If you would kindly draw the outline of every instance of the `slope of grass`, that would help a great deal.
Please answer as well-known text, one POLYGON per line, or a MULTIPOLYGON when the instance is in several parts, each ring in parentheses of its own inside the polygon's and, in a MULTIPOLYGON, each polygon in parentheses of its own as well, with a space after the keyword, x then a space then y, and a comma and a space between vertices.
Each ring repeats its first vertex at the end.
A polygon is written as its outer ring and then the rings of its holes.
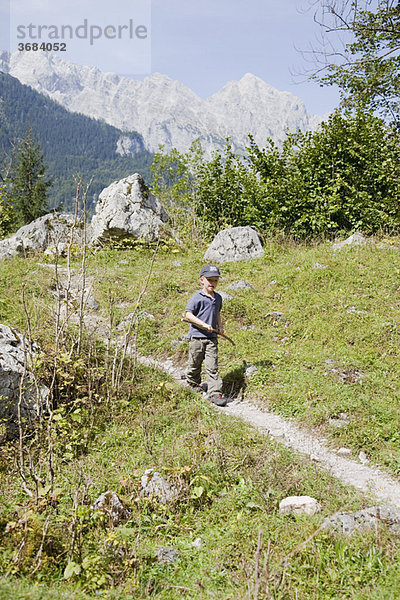
MULTIPOLYGON (((365 246, 349 247, 334 253, 329 243, 312 246, 286 243, 266 242, 264 258, 255 261, 225 264, 222 268, 223 277, 218 289, 228 292, 234 299, 224 302, 223 313, 227 333, 237 341, 235 349, 225 341, 220 342, 220 363, 227 393, 256 397, 260 403, 309 427, 317 428, 336 447, 347 446, 356 454, 363 449, 370 459, 396 474, 400 473, 399 433, 400 429, 398 359, 400 311, 399 288, 400 252, 393 249, 400 240, 392 238, 387 240, 375 239, 365 246), (254 285, 255 290, 230 290, 229 285, 240 278, 254 285), (258 371, 250 380, 243 381, 243 363, 256 365, 258 371), (267 315, 275 312, 284 313, 279 320, 267 315), (346 423, 339 422, 344 413, 346 423)), ((159 250, 147 290, 143 297, 143 308, 155 317, 154 321, 144 318, 141 323, 140 348, 148 353, 172 356, 178 362, 185 362, 187 354, 187 343, 173 343, 185 335, 188 327, 179 320, 189 297, 198 287, 198 274, 202 265, 202 251, 183 251, 159 250)), ((110 288, 120 301, 133 304, 148 272, 150 256, 145 252, 115 254, 115 264, 109 253, 95 258, 104 302, 110 288)), ((124 311, 117 312, 117 319, 124 311)))
MULTIPOLYGON (((101 344, 69 368, 80 373, 73 405, 59 405, 50 438, 53 448, 54 483, 51 490, 40 488, 37 503, 25 496, 17 467, 19 448, 14 442, 0 447, 0 463, 0 598, 65 599, 191 598, 328 599, 386 600, 397 597, 400 584, 398 538, 387 532, 384 526, 373 532, 346 537, 318 530, 323 518, 338 510, 356 510, 371 503, 338 483, 309 460, 294 454, 247 426, 214 412, 205 400, 171 382, 165 375, 141 368, 114 393, 103 363, 101 344), (140 495, 140 481, 145 469, 153 467, 179 489, 178 500, 165 505, 140 495), (311 495, 321 503, 322 513, 313 517, 282 516, 278 510, 280 500, 289 495, 311 495), (130 512, 117 527, 90 506, 106 489, 115 490, 130 512), (156 553, 162 548, 173 548, 178 553, 175 563, 159 563, 156 553), (84 383, 98 378, 98 386, 89 406, 84 383), (97 359, 96 370, 87 361, 97 359)), ((236 339, 236 348, 220 341, 221 370, 228 392, 255 397, 257 401, 326 435, 332 445, 364 450, 376 462, 397 473, 399 464, 396 366, 398 335, 398 252, 379 247, 378 242, 333 254, 328 244, 309 246, 267 241, 263 260, 225 265, 220 288, 234 297, 223 305, 227 333, 236 339), (254 291, 232 291, 228 285, 240 278, 253 284, 254 291), (243 376, 243 363, 257 365, 258 372, 246 382, 243 376), (347 369, 349 382, 340 381, 340 368, 347 369), (344 426, 334 425, 341 413, 347 414, 344 426), (266 315, 278 311, 284 314, 278 321, 266 315), (346 312, 352 306, 364 313, 346 312)), ((203 250, 188 251, 170 244, 156 251, 140 248, 124 251, 106 250, 90 255, 88 269, 95 279, 95 294, 104 316, 115 324, 133 310, 141 296, 137 339, 140 352, 169 357, 183 364, 187 354, 187 342, 180 340, 187 328, 179 319, 189 297, 197 288, 203 250)), ((52 271, 35 258, 6 261, 0 277, 0 321, 26 332, 28 312, 33 335, 49 351, 54 345, 52 271), (22 291, 25 287, 25 310, 22 305, 22 291)), ((33 462, 47 460, 47 447, 31 454, 33 462)), ((68 383, 67 357, 63 357, 62 375, 68 383)))

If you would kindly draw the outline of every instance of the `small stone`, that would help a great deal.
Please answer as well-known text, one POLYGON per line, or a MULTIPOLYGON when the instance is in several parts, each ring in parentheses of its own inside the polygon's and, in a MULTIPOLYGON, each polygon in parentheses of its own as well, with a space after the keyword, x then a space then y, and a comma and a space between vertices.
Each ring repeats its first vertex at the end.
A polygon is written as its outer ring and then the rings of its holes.
POLYGON ((352 314, 350 313, 357 314, 368 314, 368 311, 364 310, 357 310, 355 306, 351 306, 349 307, 348 307, 346 312, 352 314))
POLYGON ((247 282, 242 280, 237 280, 239 281, 232 282, 228 287, 228 289, 236 290, 240 289, 245 290, 256 289, 251 284, 247 282))
POLYGON ((89 295, 86 299, 86 305, 90 310, 97 311, 100 309, 100 305, 94 297, 95 296, 89 295))
POLYGON ((244 373, 245 373, 245 377, 248 378, 252 377, 254 374, 258 372, 258 370, 256 366, 254 365, 246 365, 244 373))
POLYGON ((343 413, 339 413, 338 417, 334 417, 329 419, 329 424, 334 427, 339 428, 343 427, 349 424, 350 420, 348 416, 343 413), (344 415, 343 417, 340 415, 344 415))
POLYGON ((358 458, 362 464, 368 464, 370 462, 365 452, 364 451, 360 451, 358 458))
POLYGON ((158 550, 157 554, 157 558, 158 562, 163 563, 172 563, 176 562, 179 558, 179 552, 173 548, 171 547, 167 547, 169 548, 162 548, 158 550))
POLYGON ((136 317, 135 313, 129 313, 118 325, 116 328, 119 331, 129 330, 130 326, 136 321, 136 317))
POLYGON ((154 315, 143 310, 142 309, 139 313, 139 318, 144 319, 146 319, 154 321, 155 319, 154 315))
POLYGON ((375 531, 381 523, 387 526, 389 530, 397 534, 400 532, 400 513, 397 509, 387 506, 376 506, 351 513, 337 512, 323 521, 323 529, 333 530, 343 534, 350 534, 354 531, 365 531, 370 530, 375 531))
POLYGON ((351 456, 352 452, 351 449, 350 449, 343 447, 337 451, 337 453, 339 456, 346 457, 351 456))
POLYGON ((277 311, 273 311, 275 312, 267 313, 265 316, 265 318, 269 318, 272 323, 275 323, 282 319, 284 313, 277 311))
POLYGON ((286 498, 280 502, 279 507, 279 514, 306 514, 312 516, 320 512, 321 507, 317 500, 308 496, 292 496, 286 498))
POLYGON ((338 242, 333 243, 332 247, 334 251, 339 250, 343 248, 348 245, 352 246, 363 245, 367 243, 366 239, 363 235, 358 232, 356 232, 349 237, 345 240, 344 241, 338 242))
POLYGON ((98 510, 103 512, 108 515, 111 519, 114 525, 118 525, 122 520, 129 517, 129 511, 124 507, 117 494, 113 491, 109 490, 99 496, 92 506, 92 510, 98 510))
POLYGON ((199 537, 192 542, 192 546, 196 548, 196 549, 200 549, 202 545, 203 542, 201 538, 199 537))
POLYGON ((187 336, 181 336, 183 337, 171 341, 171 348, 174 350, 180 346, 180 345, 186 341, 187 341, 187 336))
POLYGON ((162 504, 166 504, 177 499, 178 495, 177 489, 173 486, 156 471, 151 468, 146 470, 144 474, 141 478, 141 485, 142 487, 141 496, 145 496, 157 498, 162 504))

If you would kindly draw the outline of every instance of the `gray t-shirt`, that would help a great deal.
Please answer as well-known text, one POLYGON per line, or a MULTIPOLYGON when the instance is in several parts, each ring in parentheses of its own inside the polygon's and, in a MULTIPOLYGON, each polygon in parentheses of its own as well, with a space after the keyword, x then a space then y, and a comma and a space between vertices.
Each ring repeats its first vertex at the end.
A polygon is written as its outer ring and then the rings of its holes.
MULTIPOLYGON (((222 296, 215 291, 213 299, 201 290, 195 293, 189 300, 185 310, 190 312, 198 318, 210 325, 215 329, 217 328, 218 320, 218 315, 222 307, 222 296)), ((188 338, 194 337, 199 338, 214 338, 218 335, 214 332, 208 332, 191 324, 189 329, 188 338)))

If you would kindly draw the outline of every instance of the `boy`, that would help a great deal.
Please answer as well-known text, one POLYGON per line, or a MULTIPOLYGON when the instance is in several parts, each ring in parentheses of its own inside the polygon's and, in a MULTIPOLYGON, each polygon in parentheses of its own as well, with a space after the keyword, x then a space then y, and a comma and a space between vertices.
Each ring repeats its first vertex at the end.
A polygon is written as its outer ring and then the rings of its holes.
POLYGON ((186 307, 185 317, 191 323, 189 331, 189 361, 186 376, 189 386, 195 389, 201 389, 201 368, 204 361, 207 378, 207 390, 209 399, 218 406, 225 406, 228 400, 222 396, 222 380, 218 372, 218 342, 217 331, 223 334, 223 327, 220 313, 222 305, 222 296, 214 291, 218 284, 220 275, 219 269, 214 265, 206 265, 201 270, 200 275, 201 289, 190 298, 186 307))

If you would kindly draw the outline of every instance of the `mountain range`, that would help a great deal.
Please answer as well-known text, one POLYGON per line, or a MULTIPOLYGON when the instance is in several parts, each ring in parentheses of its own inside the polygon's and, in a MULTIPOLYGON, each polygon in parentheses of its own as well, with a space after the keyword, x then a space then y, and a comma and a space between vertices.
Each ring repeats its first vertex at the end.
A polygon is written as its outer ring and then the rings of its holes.
POLYGON ((142 136, 146 149, 151 152, 157 151, 161 143, 168 150, 174 147, 183 152, 187 151, 194 139, 199 139, 208 155, 214 149, 220 149, 225 146, 226 137, 230 137, 234 150, 241 152, 248 144, 248 134, 251 133, 259 146, 264 146, 268 137, 280 144, 285 139, 286 131, 315 130, 323 118, 308 113, 303 102, 291 93, 278 91, 254 75, 248 73, 238 81, 230 81, 218 92, 206 99, 202 99, 182 83, 159 73, 155 73, 140 81, 110 73, 103 73, 97 67, 84 66, 67 62, 54 53, 38 52, 17 52, 13 54, 3 51, 0 54, 0 70, 17 78, 20 82, 53 99, 69 111, 79 113, 98 119, 123 131, 136 131, 142 136))

